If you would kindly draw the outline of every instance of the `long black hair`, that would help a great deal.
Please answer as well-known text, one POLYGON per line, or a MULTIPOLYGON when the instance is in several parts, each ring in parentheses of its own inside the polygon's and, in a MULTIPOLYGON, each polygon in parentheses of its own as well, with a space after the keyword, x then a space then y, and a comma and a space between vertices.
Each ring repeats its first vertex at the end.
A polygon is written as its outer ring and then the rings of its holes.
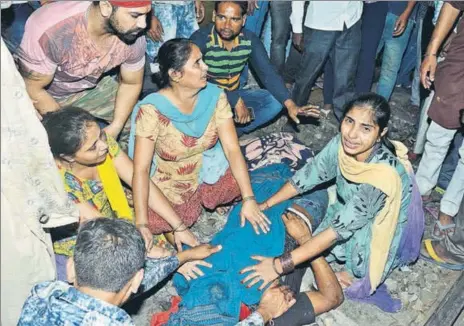
POLYGON ((194 43, 188 39, 182 38, 176 38, 168 41, 163 44, 159 49, 157 57, 155 61, 159 66, 159 71, 156 75, 160 88, 164 88, 171 85, 171 80, 169 74, 169 70, 172 69, 175 71, 181 71, 190 57, 194 43))
MULTIPOLYGON (((389 105, 387 100, 382 96, 375 93, 367 93, 359 96, 345 104, 345 105, 342 117, 342 122, 345 117, 354 107, 363 108, 367 108, 372 110, 374 123, 379 126, 379 136, 388 125, 391 113, 391 109, 389 105)), ((387 137, 388 133, 381 138, 381 143, 386 147, 396 156, 396 151, 394 146, 387 137)))

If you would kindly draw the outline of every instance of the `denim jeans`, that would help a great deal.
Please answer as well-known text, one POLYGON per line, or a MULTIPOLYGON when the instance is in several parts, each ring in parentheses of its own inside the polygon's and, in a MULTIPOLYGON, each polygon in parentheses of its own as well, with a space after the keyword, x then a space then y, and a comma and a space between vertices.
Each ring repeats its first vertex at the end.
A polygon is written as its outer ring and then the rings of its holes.
POLYGON ((393 34, 395 24, 398 18, 399 17, 389 12, 387 14, 385 24, 381 41, 378 48, 378 53, 384 47, 380 77, 377 87, 376 93, 384 97, 389 100, 395 86, 398 74, 402 61, 414 24, 414 20, 409 20, 404 32, 400 36, 394 37, 393 34))
MULTIPOLYGON (((269 1, 258 1, 258 8, 254 9, 253 15, 248 16, 244 27, 248 30, 254 33, 259 37, 262 31, 267 13, 269 8, 269 1)), ((243 70, 240 77, 240 87, 244 87, 247 83, 248 77, 248 65, 246 65, 243 70)))
POLYGON ((324 104, 333 104, 334 81, 334 70, 332 62, 330 58, 328 58, 324 68, 323 90, 323 94, 324 104))
POLYGON ((355 93, 355 78, 359 53, 361 45, 361 20, 343 31, 323 31, 304 27, 304 49, 295 80, 295 85, 292 96, 297 105, 304 105, 307 103, 311 89, 329 57, 333 63, 334 71, 334 83, 333 100, 335 117, 340 120, 342 113, 342 109, 345 103, 352 99, 355 93))
MULTIPOLYGON (((437 184, 442 166, 451 143, 455 136, 457 130, 444 128, 432 121, 427 132, 426 141, 423 156, 419 165, 416 175, 417 184, 421 195, 429 195, 432 190, 437 184)), ((464 144, 461 144, 459 151, 460 157, 456 168, 440 203, 440 211, 451 216, 457 215, 464 192, 464 144)))
POLYGON ((401 65, 399 70, 396 84, 404 86, 411 86, 412 82, 411 76, 411 72, 415 69, 417 62, 417 42, 418 30, 416 25, 414 24, 409 41, 407 45, 406 50, 402 59, 401 65))
POLYGON ((38 3, 40 8, 40 2, 31 2, 29 3, 13 4, 10 8, 2 10, 1 15, 1 35, 4 40, 7 47, 10 52, 14 54, 21 43, 24 32, 24 28, 27 20, 37 7, 38 3))
POLYGON ((372 86, 375 68, 375 64, 377 49, 381 39, 384 28, 386 15, 388 10, 388 2, 380 1, 372 3, 364 3, 362 18, 362 37, 361 46, 356 77, 356 93, 358 94, 370 92, 372 86))
POLYGON ((176 38, 189 38, 199 27, 196 18, 195 6, 194 1, 190 1, 188 4, 182 5, 176 5, 164 3, 156 3, 156 5, 152 5, 153 14, 158 18, 163 28, 164 33, 162 42, 156 42, 147 37, 147 47, 146 51, 149 61, 152 62, 157 55, 160 47, 167 41, 176 38))
POLYGON ((271 28, 272 32, 271 37, 271 44, 270 59, 276 68, 281 76, 285 68, 285 64, 287 53, 287 48, 291 33, 291 28, 290 17, 292 10, 291 1, 276 1, 271 3, 270 8, 270 16, 272 20, 271 28))
POLYGON ((259 37, 261 33, 269 7, 269 2, 271 1, 258 1, 258 6, 259 8, 254 9, 253 15, 248 16, 246 20, 245 27, 245 28, 254 33, 259 37))
POLYGON ((262 126, 267 123, 273 119, 279 114, 282 109, 282 104, 275 99, 270 93, 270 92, 264 89, 260 89, 254 90, 248 89, 246 90, 239 90, 240 96, 248 108, 253 108, 255 116, 255 119, 248 124, 243 126, 241 125, 236 125, 237 133, 240 136, 245 133, 248 133, 262 126))

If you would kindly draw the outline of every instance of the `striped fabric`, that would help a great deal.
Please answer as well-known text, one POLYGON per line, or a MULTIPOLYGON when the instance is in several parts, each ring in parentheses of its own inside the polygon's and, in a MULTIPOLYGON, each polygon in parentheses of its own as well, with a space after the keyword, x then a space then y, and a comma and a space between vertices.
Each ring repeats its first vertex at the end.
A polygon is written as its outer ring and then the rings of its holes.
POLYGON ((233 49, 229 51, 225 48, 220 37, 216 32, 213 25, 213 27, 209 36, 209 41, 206 46, 206 52, 204 55, 204 61, 208 66, 208 81, 217 85, 222 88, 230 91, 238 89, 240 75, 242 71, 247 63, 252 50, 251 40, 245 40, 243 33, 242 33, 234 39, 235 45, 233 49))

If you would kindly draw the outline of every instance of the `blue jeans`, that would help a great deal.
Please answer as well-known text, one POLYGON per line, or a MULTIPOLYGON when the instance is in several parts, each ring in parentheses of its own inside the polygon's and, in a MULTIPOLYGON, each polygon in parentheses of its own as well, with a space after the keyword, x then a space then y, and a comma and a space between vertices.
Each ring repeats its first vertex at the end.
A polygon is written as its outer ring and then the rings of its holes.
POLYGON ((245 133, 248 133, 262 126, 267 123, 273 119, 279 114, 282 109, 282 104, 275 99, 267 90, 263 89, 251 90, 239 90, 240 96, 248 108, 253 108, 255 116, 255 119, 248 124, 243 126, 239 125, 236 125, 237 133, 240 136, 245 133))
MULTIPOLYGON (((253 15, 248 16, 244 27, 248 30, 254 33, 259 37, 262 31, 264 23, 269 7, 269 1, 258 1, 259 8, 254 9, 253 15)), ((240 87, 244 87, 247 83, 248 77, 248 65, 246 65, 243 70, 240 77, 240 87)))
POLYGON ((413 105, 420 106, 420 69, 422 48, 421 50, 423 18, 419 20, 416 20, 405 55, 404 55, 400 70, 398 75, 397 84, 405 86, 411 86, 411 98, 410 100, 413 105), (414 71, 412 80, 411 81, 410 74, 413 70, 414 71))
POLYGON ((40 2, 34 0, 33 2, 17 4, 13 4, 10 8, 2 10, 1 17, 2 15, 1 24, 1 34, 9 51, 14 54, 21 43, 24 32, 24 28, 27 20, 37 7, 40 7, 40 2))
POLYGON ((323 91, 324 104, 333 104, 334 82, 334 70, 332 62, 330 58, 329 58, 326 63, 324 69, 323 91))
POLYGON ((334 112, 337 119, 341 118, 343 105, 354 97, 355 89, 355 79, 359 52, 361 45, 361 20, 343 31, 327 31, 312 29, 304 27, 304 49, 295 80, 295 85, 292 96, 297 105, 305 105, 308 101, 311 89, 326 63, 328 58, 332 61, 334 70, 333 95, 334 112))
POLYGON ((288 54, 290 36, 291 34, 291 29, 290 16, 292 11, 291 2, 289 1, 273 1, 270 6, 270 18, 272 19, 271 26, 271 43, 270 56, 271 64, 272 62, 281 76, 284 71, 286 58, 288 54))
POLYGON ((196 19, 195 6, 194 1, 191 1, 184 5, 177 5, 161 3, 157 3, 156 5, 152 5, 153 14, 158 18, 163 28, 164 33, 162 42, 156 42, 147 37, 147 46, 146 53, 151 63, 157 55, 160 47, 167 41, 176 38, 189 38, 199 27, 196 19))
POLYGON ((356 93, 358 94, 370 92, 372 85, 374 74, 377 49, 381 39, 384 28, 386 15, 388 10, 388 2, 381 1, 377 2, 364 4, 362 18, 362 38, 356 77, 356 93))
POLYGON ((379 45, 378 52, 384 47, 380 77, 377 87, 376 93, 384 97, 389 100, 393 91, 401 65, 404 54, 415 22, 409 19, 407 26, 401 36, 393 37, 394 26, 398 18, 399 17, 389 12, 386 17, 385 25, 381 41, 379 45))

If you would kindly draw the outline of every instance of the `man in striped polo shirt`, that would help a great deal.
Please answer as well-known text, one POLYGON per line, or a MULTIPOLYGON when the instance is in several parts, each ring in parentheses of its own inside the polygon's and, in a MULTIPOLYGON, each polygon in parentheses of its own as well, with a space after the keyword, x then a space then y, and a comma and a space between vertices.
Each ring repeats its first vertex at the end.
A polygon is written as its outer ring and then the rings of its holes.
POLYGON ((283 106, 287 108, 289 117, 297 123, 299 123, 297 115, 304 115, 319 118, 319 110, 312 106, 299 107, 293 101, 281 77, 270 62, 263 45, 259 38, 253 33, 243 28, 246 21, 247 1, 220 1, 215 3, 215 9, 213 13, 213 23, 198 30, 191 36, 191 40, 198 45, 203 54, 203 60, 208 66, 208 81, 217 85, 225 90, 229 101, 233 109, 239 135, 250 132, 272 120, 279 114, 283 106), (251 66, 266 89, 251 90, 240 89, 240 76, 247 62, 251 66))

